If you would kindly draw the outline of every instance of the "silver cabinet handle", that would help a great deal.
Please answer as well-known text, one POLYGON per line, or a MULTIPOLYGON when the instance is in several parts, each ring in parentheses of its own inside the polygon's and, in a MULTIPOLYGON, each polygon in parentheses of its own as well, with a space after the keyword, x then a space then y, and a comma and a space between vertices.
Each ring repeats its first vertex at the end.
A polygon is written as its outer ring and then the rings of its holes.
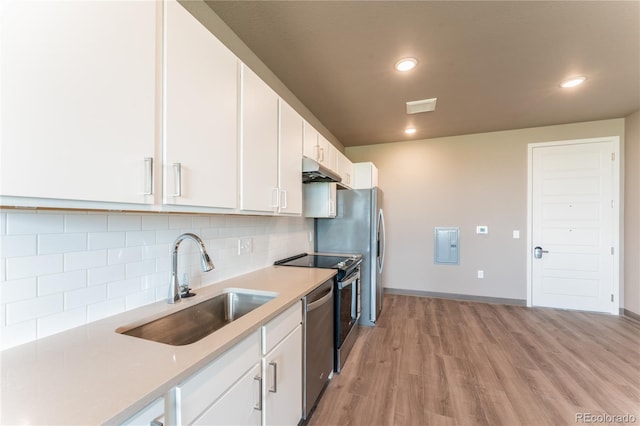
POLYGON ((282 209, 286 209, 287 207, 287 191, 285 190, 280 190, 280 206, 282 209))
POLYGON ((272 203, 271 207, 274 208, 278 208, 279 204, 279 192, 278 188, 273 188, 272 191, 272 203))
POLYGON ((259 397, 258 402, 254 407, 255 410, 262 411, 262 402, 263 398, 262 387, 262 379, 263 378, 258 375, 254 377, 254 380, 258 382, 259 386, 259 397))
POLYGON ((324 148, 319 148, 320 156, 320 160, 319 160, 322 164, 325 160, 324 153, 324 148))
POLYGON ((175 197, 179 197, 182 195, 181 192, 181 179, 182 181, 181 172, 181 163, 173 163, 172 166, 174 174, 174 193, 171 195, 175 197))
POLYGON ((150 426, 164 426, 162 420, 164 416, 165 415, 161 415, 154 419, 150 422, 150 426))
POLYGON ((144 189, 143 195, 153 195, 153 157, 144 157, 145 170, 145 174, 144 189))
POLYGON ((273 385, 271 389, 269 389, 269 392, 273 393, 277 393, 277 363, 275 362, 270 362, 269 365, 273 367, 273 385))

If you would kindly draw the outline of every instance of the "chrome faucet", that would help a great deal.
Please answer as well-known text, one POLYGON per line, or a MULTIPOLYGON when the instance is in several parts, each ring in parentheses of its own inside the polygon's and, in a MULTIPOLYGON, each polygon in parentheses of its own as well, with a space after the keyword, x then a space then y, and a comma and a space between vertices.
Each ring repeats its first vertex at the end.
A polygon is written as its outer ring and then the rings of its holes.
POLYGON ((192 233, 183 233, 173 243, 172 255, 171 280, 168 299, 168 303, 172 304, 181 301, 181 296, 180 287, 177 276, 178 250, 181 243, 184 239, 190 239, 197 243, 201 257, 201 268, 205 273, 214 269, 214 266, 207 252, 203 242, 198 236, 192 233))

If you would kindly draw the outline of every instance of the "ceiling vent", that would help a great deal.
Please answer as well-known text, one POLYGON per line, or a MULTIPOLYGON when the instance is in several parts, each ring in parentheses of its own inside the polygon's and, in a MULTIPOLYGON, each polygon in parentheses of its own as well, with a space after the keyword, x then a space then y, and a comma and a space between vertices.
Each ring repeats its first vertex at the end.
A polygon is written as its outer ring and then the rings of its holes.
POLYGON ((434 111, 436 106, 436 102, 437 98, 428 99, 415 101, 406 102, 407 114, 413 114, 434 111))

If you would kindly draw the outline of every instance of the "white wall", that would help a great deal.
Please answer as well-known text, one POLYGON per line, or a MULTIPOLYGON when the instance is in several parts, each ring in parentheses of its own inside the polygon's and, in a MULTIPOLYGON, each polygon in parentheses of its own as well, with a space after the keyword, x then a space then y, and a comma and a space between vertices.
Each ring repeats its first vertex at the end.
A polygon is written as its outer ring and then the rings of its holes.
POLYGON ((383 283, 386 288, 526 300, 527 147, 528 143, 606 136, 624 136, 624 118, 592 122, 553 126, 347 148, 346 154, 353 162, 372 161, 379 169, 379 185, 385 193, 385 213, 387 233, 387 247, 383 283), (461 228, 459 265, 433 265, 433 235, 435 226, 457 226, 461 228), (476 235, 476 225, 488 225, 488 235, 476 235), (512 239, 513 230, 520 230, 520 239, 512 239), (477 279, 477 270, 484 270, 484 279, 477 279))
POLYGON ((188 271, 193 289, 271 265, 275 260, 313 249, 308 236, 313 229, 313 220, 300 218, 209 215, 111 213, 78 211, 19 211, 7 210, 0 213, 0 350, 34 340, 147 304, 166 299, 170 280, 171 244, 182 232, 194 232, 202 238, 216 267, 211 273, 201 273, 197 249, 188 239, 180 245, 179 278, 188 271), (246 237, 253 239, 253 253, 237 255, 237 239, 246 237))
POLYGON ((640 316, 640 110, 636 112, 626 117, 625 122, 625 208, 624 213, 625 231, 624 262, 625 266, 624 275, 625 290, 624 295, 624 308, 640 316))

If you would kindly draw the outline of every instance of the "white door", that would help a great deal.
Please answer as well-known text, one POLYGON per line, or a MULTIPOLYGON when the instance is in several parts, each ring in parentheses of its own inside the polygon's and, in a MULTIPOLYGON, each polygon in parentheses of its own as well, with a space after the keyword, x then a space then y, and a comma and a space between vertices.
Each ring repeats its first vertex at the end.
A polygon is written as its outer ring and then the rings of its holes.
POLYGON ((617 313, 617 229, 618 199, 617 159, 618 143, 617 138, 530 145, 530 246, 531 305, 558 308, 617 313))

